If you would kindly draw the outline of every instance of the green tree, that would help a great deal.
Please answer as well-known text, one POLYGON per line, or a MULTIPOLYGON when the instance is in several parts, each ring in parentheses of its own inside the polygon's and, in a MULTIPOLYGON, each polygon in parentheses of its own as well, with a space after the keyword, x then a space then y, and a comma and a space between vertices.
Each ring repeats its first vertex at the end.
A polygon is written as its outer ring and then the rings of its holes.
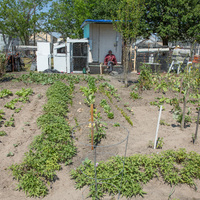
POLYGON ((187 40, 193 41, 197 39, 199 40, 199 35, 200 27, 199 23, 200 19, 199 11, 200 13, 200 4, 199 0, 175 0, 177 1, 169 0, 146 0, 145 6, 146 10, 144 14, 144 17, 146 20, 148 28, 147 31, 151 33, 157 33, 162 39, 164 45, 168 45, 168 41, 187 40))
POLYGON ((44 1, 36 0, 1 0, 0 3, 0 29, 2 33, 10 36, 11 37, 17 38, 17 37, 21 40, 22 44, 28 45, 30 36, 34 33, 40 32, 42 29, 41 23, 40 21, 42 13, 42 10, 50 0, 42 0, 44 1))
POLYGON ((79 38, 83 37, 83 31, 81 28, 81 24, 87 19, 111 19, 112 15, 116 16, 116 11, 120 2, 120 0, 105 0, 99 1, 93 0, 87 1, 89 0, 58 0, 60 1, 53 2, 51 7, 48 13, 43 17, 47 19, 46 20, 45 26, 47 27, 47 31, 50 32, 57 32, 61 34, 63 38, 69 37, 74 38, 79 38))
POLYGON ((83 32, 80 26, 83 22, 85 18, 89 15, 88 10, 84 1, 85 0, 58 0, 60 1, 53 2, 49 11, 45 16, 44 14, 44 18, 46 18, 45 26, 47 32, 59 32, 65 40, 68 37, 75 38, 79 38, 83 36, 83 32))
POLYGON ((122 0, 116 13, 116 18, 114 15, 113 20, 114 26, 116 30, 120 33, 123 39, 123 58, 124 74, 125 86, 128 86, 128 81, 127 77, 128 73, 128 65, 129 61, 130 47, 136 39, 137 36, 139 32, 141 16, 142 16, 143 6, 143 0, 122 0))

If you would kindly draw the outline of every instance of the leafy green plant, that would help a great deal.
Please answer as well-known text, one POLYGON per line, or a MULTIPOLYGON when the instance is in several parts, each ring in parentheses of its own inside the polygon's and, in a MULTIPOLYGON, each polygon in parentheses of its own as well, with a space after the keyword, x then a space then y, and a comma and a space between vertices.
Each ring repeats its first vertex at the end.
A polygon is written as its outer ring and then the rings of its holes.
POLYGON ((125 103, 124 106, 124 107, 128 107, 129 105, 129 103, 125 103))
POLYGON ((138 93, 135 92, 135 91, 131 91, 133 92, 130 92, 130 97, 135 100, 136 99, 141 99, 141 98, 138 93))
POLYGON ((14 153, 10 152, 7 154, 7 157, 10 157, 14 156, 14 153))
POLYGON ((93 92, 93 90, 86 87, 82 87, 81 85, 80 89, 84 94, 82 95, 86 97, 86 99, 84 99, 85 103, 89 106, 92 104, 94 104, 95 100, 94 90, 93 92))
MULTIPOLYGON (((174 120, 175 118, 177 122, 181 124, 182 123, 182 119, 183 115, 181 111, 182 110, 176 110, 173 114, 174 120)), ((190 117, 188 112, 186 116, 185 114, 184 127, 187 123, 191 123, 192 122, 191 117, 191 115, 190 117)))
POLYGON ((5 113, 4 112, 2 108, 0 111, 0 120, 2 120, 5 113))
POLYGON ((19 143, 17 144, 13 144, 14 147, 18 147, 19 143))
POLYGON ((109 119, 113 119, 114 117, 114 113, 112 112, 108 112, 108 114, 107 115, 109 119))
MULTIPOLYGON (((106 127, 106 123, 101 122, 102 116, 101 118, 101 114, 99 111, 98 113, 96 109, 93 110, 94 114, 94 120, 95 124, 94 129, 94 133, 93 140, 95 145, 98 145, 104 137, 105 139, 106 137, 106 133, 105 131, 106 127)), ((91 132, 89 135, 89 136, 91 142, 91 132)))
POLYGON ((114 86, 109 84, 110 83, 105 82, 103 84, 102 82, 99 86, 99 88, 100 92, 101 92, 106 95, 109 99, 112 104, 112 99, 111 95, 112 96, 118 100, 116 101, 120 101, 120 97, 118 93, 117 94, 117 89, 114 88, 114 86))
POLYGON ((68 86, 62 82, 55 82, 47 91, 48 102, 54 99, 60 104, 55 104, 54 111, 51 107, 49 110, 45 110, 45 114, 38 118, 37 122, 39 127, 42 129, 42 134, 37 136, 36 136, 34 140, 30 146, 29 151, 25 154, 25 158, 21 164, 15 164, 10 167, 12 171, 13 175, 19 182, 18 189, 25 191, 26 195, 35 197, 44 196, 46 195, 48 191, 46 183, 53 181, 56 176, 55 171, 60 169, 61 167, 59 163, 71 163, 71 159, 76 153, 76 149, 73 144, 73 141, 71 137, 71 128, 66 120, 66 109, 64 113, 65 106, 72 102, 72 97, 71 95, 74 88, 72 84, 68 86), (60 112, 61 109, 64 112, 60 112), (57 114, 56 111, 60 111, 57 114))
POLYGON ((164 119, 163 121, 161 118, 160 123, 160 125, 165 125, 170 126, 170 124, 166 123, 164 119))
POLYGON ((13 112, 18 113, 20 112, 22 108, 21 107, 16 109, 15 110, 15 111, 13 112))
POLYGON ((107 115, 109 119, 113 119, 114 117, 114 113, 113 112, 109 112, 111 111, 111 107, 110 107, 105 99, 102 99, 100 103, 100 106, 104 108, 104 112, 108 114, 107 115))
POLYGON ((116 127, 120 127, 120 124, 118 123, 114 123, 114 125, 112 126, 116 127))
POLYGON ((159 136, 156 144, 156 148, 158 149, 162 149, 162 148, 164 144, 163 137, 161 139, 159 136))
POLYGON ((152 78, 152 71, 150 67, 146 67, 145 65, 141 67, 140 70, 140 75, 138 81, 140 90, 148 90, 152 88, 153 79, 152 78))
POLYGON ((26 88, 22 88, 22 89, 16 92, 15 94, 21 97, 26 97, 32 94, 33 94, 33 90, 30 88, 24 89, 26 88))
POLYGON ((14 94, 9 90, 7 89, 2 89, 4 90, 0 91, 0 98, 3 98, 9 96, 14 94))
POLYGON ((8 120, 10 121, 6 121, 4 124, 5 127, 14 127, 15 126, 14 122, 14 118, 12 117, 8 120))
POLYGON ((163 92, 164 94, 168 91, 168 87, 169 87, 166 81, 167 80, 161 79, 160 83, 157 84, 155 88, 155 91, 159 90, 159 92, 163 92))
POLYGON ((133 122, 131 120, 129 116, 127 116, 127 115, 124 111, 124 110, 120 108, 116 105, 115 108, 116 106, 117 110, 119 110, 123 116, 131 126, 133 126, 133 122))
POLYGON ((177 151, 171 150, 163 151, 158 154, 157 153, 148 155, 136 154, 132 156, 126 158, 126 162, 124 164, 124 168, 125 172, 123 178, 120 176, 116 176, 123 168, 123 157, 118 157, 120 156, 110 158, 110 160, 104 162, 94 163, 88 159, 84 162, 77 168, 71 171, 71 177, 75 180, 77 189, 80 189, 87 185, 90 189, 88 196, 94 199, 103 197, 104 193, 112 194, 116 194, 119 192, 116 188, 104 183, 97 184, 97 197, 96 194, 95 185, 95 181, 88 177, 94 177, 95 175, 94 165, 96 165, 96 172, 97 178, 101 179, 113 177, 112 179, 109 179, 109 183, 112 184, 119 188, 121 183, 121 194, 127 198, 130 198, 137 195, 144 196, 146 193, 141 186, 147 183, 155 177, 161 176, 166 183, 171 185, 171 186, 179 184, 187 184, 195 188, 195 180, 200 178, 200 173, 199 169, 196 164, 200 162, 200 155, 195 152, 191 152, 187 153, 185 149, 180 149, 177 151), (81 172, 84 171, 84 174, 81 172))
POLYGON ((5 131, 0 131, 0 136, 6 136, 7 135, 5 131))

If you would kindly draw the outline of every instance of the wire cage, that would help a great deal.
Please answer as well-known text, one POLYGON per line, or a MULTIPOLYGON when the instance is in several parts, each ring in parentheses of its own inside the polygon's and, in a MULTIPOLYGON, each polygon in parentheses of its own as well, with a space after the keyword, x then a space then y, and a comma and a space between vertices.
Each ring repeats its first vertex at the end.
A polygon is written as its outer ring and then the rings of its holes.
MULTIPOLYGON (((119 187, 107 181, 114 178, 117 176, 121 176, 123 179, 124 167, 126 158, 127 146, 128 142, 129 132, 125 127, 117 123, 99 122, 87 122, 76 126, 73 130, 72 135, 76 142, 79 150, 78 159, 75 165, 75 167, 82 165, 86 162, 91 162, 94 167, 92 171, 93 176, 87 175, 84 170, 81 170, 81 173, 89 179, 90 179, 94 182, 90 186, 85 188, 82 193, 82 199, 86 199, 88 191, 90 187, 95 187, 95 199, 97 199, 98 187, 103 184, 109 184, 110 186, 115 188, 115 191, 118 191, 118 200, 120 196, 121 183, 119 187), (105 177, 98 173, 98 168, 101 164, 109 161, 116 157, 122 166, 117 173, 107 175, 105 177), (98 133, 98 126, 105 129, 104 135, 107 137, 97 142, 95 139, 95 134, 98 133), (92 128, 94 131, 94 142, 92 146, 91 142, 91 134, 92 128)), ((106 199, 106 197, 103 198, 106 199)))

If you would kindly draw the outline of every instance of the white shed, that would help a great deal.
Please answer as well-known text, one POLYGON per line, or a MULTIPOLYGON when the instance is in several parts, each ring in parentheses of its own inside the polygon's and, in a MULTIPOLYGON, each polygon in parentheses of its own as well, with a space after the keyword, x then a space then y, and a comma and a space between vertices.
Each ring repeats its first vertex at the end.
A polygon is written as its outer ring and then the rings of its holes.
POLYGON ((118 63, 121 63, 122 59, 122 39, 120 33, 114 30, 112 22, 112 20, 98 20, 86 19, 81 26, 84 30, 84 38, 87 38, 89 41, 89 63, 103 63, 104 61, 105 55, 109 52, 107 51, 112 50, 112 52, 116 57, 118 63))
POLYGON ((61 72, 72 73, 70 72, 77 73, 83 72, 83 68, 87 68, 88 62, 88 40, 86 39, 73 39, 67 38, 67 41, 64 43, 59 44, 59 43, 54 44, 54 56, 53 54, 54 60, 54 69, 55 69, 61 72))

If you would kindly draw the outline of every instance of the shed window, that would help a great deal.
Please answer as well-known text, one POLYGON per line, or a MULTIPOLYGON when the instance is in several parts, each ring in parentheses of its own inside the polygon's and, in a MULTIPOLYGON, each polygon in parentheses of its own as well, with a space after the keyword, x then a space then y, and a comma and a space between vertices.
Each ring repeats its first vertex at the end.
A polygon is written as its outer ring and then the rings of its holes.
POLYGON ((66 52, 65 48, 66 49, 67 48, 63 47, 58 49, 57 48, 57 53, 65 54, 66 52))

